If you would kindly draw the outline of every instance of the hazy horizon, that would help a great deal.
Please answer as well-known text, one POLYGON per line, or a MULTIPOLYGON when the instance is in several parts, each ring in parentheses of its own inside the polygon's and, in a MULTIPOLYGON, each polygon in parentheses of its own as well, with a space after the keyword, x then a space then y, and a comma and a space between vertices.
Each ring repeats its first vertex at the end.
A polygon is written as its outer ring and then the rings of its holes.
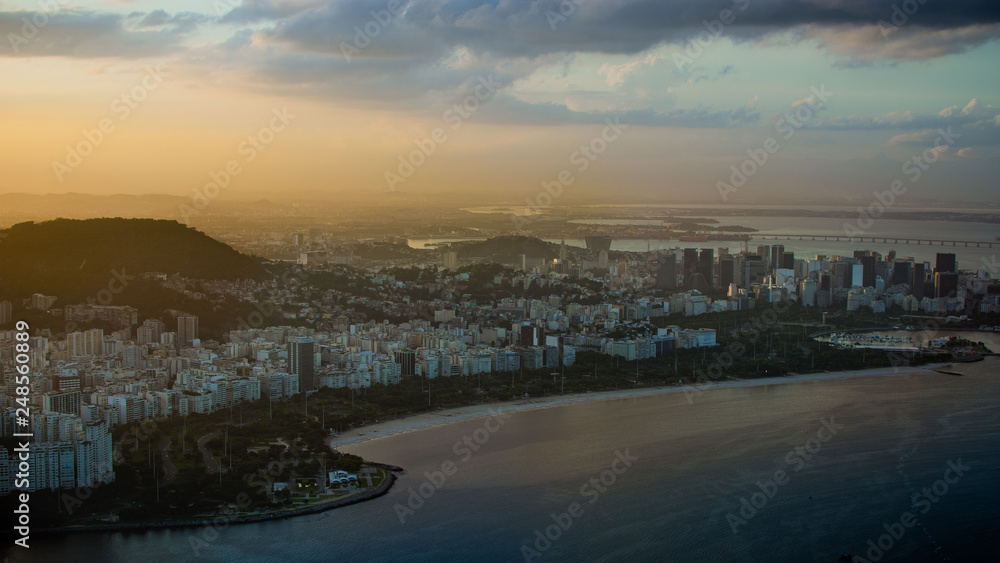
POLYGON ((0 146, 0 164, 7 173, 4 192, 189 195, 234 160, 240 169, 226 195, 289 188, 335 193, 363 190, 373 194, 445 192, 530 195, 568 169, 574 175, 565 193, 613 192, 623 197, 737 203, 784 198, 836 201, 870 197, 896 179, 913 179, 904 199, 990 201, 1000 169, 1000 76, 987 71, 998 57, 998 7, 975 2, 907 5, 908 14, 884 2, 554 2, 262 2, 172 3, 168 12, 154 2, 83 2, 37 13, 36 2, 15 0, 0 7, 0 64, 7 79, 0 112, 8 133, 0 146), (732 173, 771 137, 777 147, 737 191, 720 190, 719 183, 733 184, 732 173), (935 161, 915 180, 912 160, 923 156, 935 161), (597 153, 585 158, 578 150, 604 134, 597 153))

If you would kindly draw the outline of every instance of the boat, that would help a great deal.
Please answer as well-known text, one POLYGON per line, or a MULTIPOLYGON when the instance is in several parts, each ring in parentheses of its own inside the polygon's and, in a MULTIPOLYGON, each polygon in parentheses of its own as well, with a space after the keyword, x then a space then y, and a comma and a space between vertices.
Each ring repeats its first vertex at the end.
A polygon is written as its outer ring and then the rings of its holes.
POLYGON ((682 242, 706 242, 709 240, 707 237, 699 236, 681 236, 677 239, 682 242))

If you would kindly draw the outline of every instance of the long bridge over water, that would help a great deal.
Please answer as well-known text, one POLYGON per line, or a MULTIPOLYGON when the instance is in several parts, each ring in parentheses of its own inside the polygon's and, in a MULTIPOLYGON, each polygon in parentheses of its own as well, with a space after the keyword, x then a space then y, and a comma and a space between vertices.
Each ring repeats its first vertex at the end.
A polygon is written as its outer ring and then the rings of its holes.
POLYGON ((748 240, 789 240, 812 241, 859 242, 917 245, 962 247, 989 248, 1000 248, 1000 241, 973 241, 951 240, 885 236, 860 236, 801 234, 778 234, 752 233, 748 235, 748 240))

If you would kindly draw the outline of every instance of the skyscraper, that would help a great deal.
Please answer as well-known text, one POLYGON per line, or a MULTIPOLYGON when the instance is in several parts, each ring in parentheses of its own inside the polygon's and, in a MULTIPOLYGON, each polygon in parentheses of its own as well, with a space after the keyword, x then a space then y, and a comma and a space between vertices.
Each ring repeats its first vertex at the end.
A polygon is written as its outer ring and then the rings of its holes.
POLYGON ((914 263, 913 266, 911 280, 911 292, 914 297, 918 299, 922 299, 926 295, 925 286, 926 275, 925 274, 924 263, 914 263))
POLYGON ((698 250, 694 248, 685 248, 683 251, 683 271, 685 282, 689 275, 697 271, 698 255, 698 250))
POLYGON ((943 273, 947 272, 952 273, 957 273, 957 266, 956 255, 953 253, 937 253, 936 256, 935 273, 943 273))
POLYGON ((958 274, 953 272, 943 272, 937 271, 934 277, 934 298, 954 297, 958 288, 958 274))
POLYGON ((910 283, 911 279, 911 275, 912 263, 905 261, 897 261, 893 263, 892 278, 892 285, 897 285, 910 283))
POLYGON ((727 288, 734 282, 734 261, 732 257, 727 256, 719 259, 719 276, 718 287, 727 288))
POLYGON ((783 252, 781 265, 782 269, 794 269, 795 265, 795 260, 793 252, 783 252))
POLYGON ((862 287, 875 287, 875 276, 876 257, 872 255, 865 255, 860 258, 862 269, 862 287))
POLYGON ((658 269, 656 275, 656 289, 665 290, 674 290, 677 286, 676 257, 672 254, 660 255, 658 269))
POLYGON ((784 245, 772 245, 771 247, 770 266, 770 270, 775 270, 781 268, 784 252, 784 245))
POLYGON ((701 273, 704 277, 708 285, 712 286, 713 277, 714 249, 701 249, 700 256, 697 267, 697 273, 701 273))
POLYGON ((177 319, 178 323, 177 336, 177 343, 179 347, 188 346, 193 346, 193 341, 199 338, 199 320, 197 316, 179 316, 177 319))
POLYGON ((305 391, 316 389, 314 373, 314 339, 307 337, 297 337, 290 340, 288 344, 289 372, 298 375, 299 389, 305 391))

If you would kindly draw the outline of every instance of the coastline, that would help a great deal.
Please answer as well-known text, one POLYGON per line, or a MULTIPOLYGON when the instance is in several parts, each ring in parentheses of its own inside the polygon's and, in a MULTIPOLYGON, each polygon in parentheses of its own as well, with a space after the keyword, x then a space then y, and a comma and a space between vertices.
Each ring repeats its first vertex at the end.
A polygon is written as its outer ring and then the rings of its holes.
POLYGON ((375 463, 371 465, 387 469, 387 477, 381 484, 372 490, 348 498, 292 509, 234 517, 215 516, 156 522, 141 522, 114 524, 98 524, 32 529, 33 532, 43 534, 95 533, 130 531, 143 531, 153 529, 172 529, 198 527, 209 525, 227 525, 253 523, 272 520, 277 520, 318 513, 371 500, 386 495, 396 481, 394 471, 400 468, 375 463))
MULTIPOLYGON (((733 379, 696 385, 676 385, 559 395, 465 406, 406 416, 349 430, 328 441, 331 448, 338 449, 397 435, 485 417, 500 410, 508 413, 557 407, 574 404, 678 393, 699 393, 721 389, 800 383, 849 378, 921 374, 955 374, 941 369, 950 366, 955 362, 910 367, 905 370, 894 368, 875 368, 863 370, 800 374, 775 377, 747 379, 733 379)), ((387 470, 387 478, 376 488, 349 498, 293 509, 231 517, 219 515, 168 521, 81 525, 50 528, 40 528, 34 531, 43 534, 94 533, 189 528, 215 524, 226 525, 252 523, 290 518, 318 513, 374 499, 387 494, 396 481, 395 472, 405 472, 404 468, 373 462, 369 463, 387 470)))
POLYGON ((941 374, 940 369, 951 365, 955 362, 947 362, 908 367, 904 370, 892 367, 861 370, 815 373, 751 379, 735 379, 691 385, 677 385, 592 392, 580 394, 556 395, 464 406, 412 415, 351 429, 329 440, 330 447, 340 449, 392 436, 485 417, 499 410, 508 413, 556 407, 578 403, 602 401, 676 393, 700 393, 717 389, 721 389, 821 381, 835 379, 928 373, 941 374))

